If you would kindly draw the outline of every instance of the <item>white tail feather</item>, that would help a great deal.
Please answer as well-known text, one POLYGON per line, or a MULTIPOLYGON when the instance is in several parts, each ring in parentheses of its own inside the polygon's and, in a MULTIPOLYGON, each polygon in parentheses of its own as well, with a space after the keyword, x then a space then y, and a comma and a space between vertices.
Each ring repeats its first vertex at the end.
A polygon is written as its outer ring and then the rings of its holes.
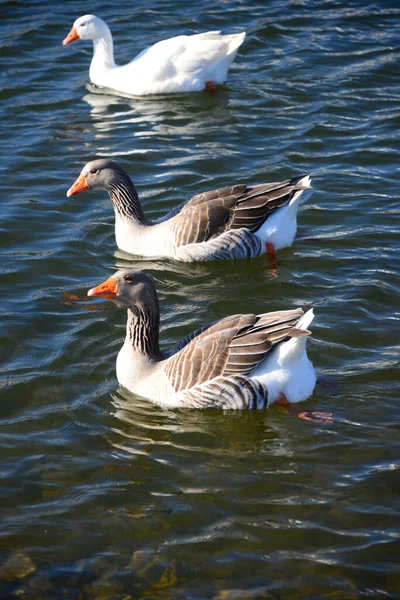
MULTIPOLYGON (((300 337, 294 337, 280 345, 278 363, 283 367, 287 367, 291 362, 295 362, 305 351, 308 336, 304 335, 300 337)), ((302 330, 307 330, 314 317, 313 309, 311 309, 305 313, 297 323, 296 328, 302 330)))
MULTIPOLYGON (((259 380, 268 391, 268 404, 273 403, 282 393, 288 401, 293 403, 305 400, 311 395, 316 383, 316 376, 315 371, 307 355, 306 349, 307 335, 299 337, 294 337, 286 342, 279 344, 255 370, 250 376, 259 380)), ((296 329, 306 330, 314 317, 313 308, 304 314, 296 325, 296 329)))
POLYGON ((297 329, 306 330, 311 323, 314 318, 314 312, 312 308, 311 308, 300 318, 296 326, 297 329))
POLYGON ((243 32, 239 34, 235 34, 224 36, 224 39, 229 42, 228 45, 228 55, 229 55, 233 52, 237 51, 237 50, 244 41, 246 34, 247 33, 243 32))
MULTIPOLYGON (((301 198, 305 190, 301 189, 296 192, 290 202, 275 211, 265 222, 255 234, 261 239, 264 244, 268 242, 273 244, 275 250, 291 246, 295 237, 297 229, 297 214, 301 198)), ((311 180, 308 175, 299 180, 298 185, 309 189, 311 180)))
POLYGON ((294 194, 294 195, 289 204, 289 206, 296 207, 296 213, 298 208, 300 204, 300 199, 304 198, 303 199, 303 203, 306 199, 304 196, 303 192, 308 190, 309 189, 311 189, 311 179, 309 175, 308 175, 304 177, 296 184, 299 186, 303 186, 301 187, 308 188, 305 190, 300 190, 294 194))

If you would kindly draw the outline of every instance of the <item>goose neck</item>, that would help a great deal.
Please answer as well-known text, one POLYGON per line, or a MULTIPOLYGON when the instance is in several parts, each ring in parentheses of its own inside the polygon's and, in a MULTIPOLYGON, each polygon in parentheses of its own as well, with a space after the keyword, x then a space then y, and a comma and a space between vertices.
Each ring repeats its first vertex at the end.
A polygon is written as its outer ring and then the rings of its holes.
POLYGON ((133 346, 134 351, 151 359, 156 360, 160 359, 161 355, 159 347, 159 314, 158 301, 156 300, 154 304, 136 306, 128 310, 127 330, 126 335, 126 341, 133 346))
POLYGON ((115 67, 113 47, 113 41, 111 32, 106 24, 104 23, 102 28, 97 37, 93 39, 93 57, 91 67, 95 70, 98 68, 113 68, 115 67))
POLYGON ((143 212, 135 186, 128 176, 123 176, 121 175, 116 183, 112 184, 108 187, 108 191, 113 204, 117 219, 133 221, 144 224, 146 220, 143 212))

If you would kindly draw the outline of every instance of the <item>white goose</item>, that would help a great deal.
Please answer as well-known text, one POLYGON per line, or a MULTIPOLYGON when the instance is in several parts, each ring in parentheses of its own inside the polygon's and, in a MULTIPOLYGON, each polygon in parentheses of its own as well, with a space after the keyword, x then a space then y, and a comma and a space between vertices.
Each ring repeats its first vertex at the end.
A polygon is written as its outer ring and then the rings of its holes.
POLYGON ((91 82, 98 86, 111 89, 122 94, 133 95, 165 94, 201 91, 207 87, 212 89, 218 84, 224 83, 227 78, 228 70, 245 38, 245 33, 222 35, 219 30, 190 36, 183 35, 161 41, 144 50, 126 65, 118 66, 114 63, 113 40, 109 27, 103 20, 93 15, 84 15, 75 21, 69 34, 63 41, 64 46, 78 39, 93 40, 94 51, 89 74, 91 82))
POLYGON ((240 184, 197 195, 157 221, 150 221, 145 218, 134 184, 124 170, 110 159, 98 159, 87 164, 67 193, 68 197, 88 189, 104 189, 109 193, 115 211, 115 235, 118 248, 128 253, 149 257, 167 257, 186 262, 220 259, 238 259, 258 256, 266 253, 270 254, 293 243, 297 228, 297 213, 303 191, 309 188, 310 180, 308 176, 298 177, 281 182, 250 186, 240 184))
MULTIPOLYGON (((306 399, 312 394, 316 381, 315 371, 306 353, 307 328, 314 317, 312 309, 304 314, 302 309, 287 310, 256 315, 252 314, 241 314, 230 316, 195 331, 164 354, 159 350, 159 325, 160 317, 157 293, 150 278, 144 273, 125 269, 117 272, 103 283, 88 291, 88 296, 111 299, 119 306, 127 309, 128 315, 125 342, 117 357, 116 370, 118 382, 130 391, 152 400, 166 407, 244 409, 264 408, 275 402, 286 406, 306 399)), ((305 418, 310 418, 310 413, 300 413, 305 418)))

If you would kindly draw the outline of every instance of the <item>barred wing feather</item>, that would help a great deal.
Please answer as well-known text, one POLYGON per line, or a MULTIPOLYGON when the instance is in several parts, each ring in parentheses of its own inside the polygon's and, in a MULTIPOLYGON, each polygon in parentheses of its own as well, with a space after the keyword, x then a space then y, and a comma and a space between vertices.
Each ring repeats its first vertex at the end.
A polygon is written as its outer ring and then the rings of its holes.
POLYGON ((262 184, 251 187, 244 184, 240 184, 198 194, 181 207, 180 211, 176 214, 171 215, 170 226, 174 234, 177 246, 204 242, 216 238, 226 231, 245 228, 252 232, 257 231, 273 211, 289 203, 296 192, 304 188, 296 184, 303 177, 297 177, 293 179, 275 183, 262 184))
POLYGON ((250 314, 235 315, 224 319, 213 324, 190 339, 190 335, 181 342, 180 349, 166 360, 165 371, 170 382, 176 392, 187 390, 212 380, 217 377, 244 376, 250 374, 259 363, 263 361, 267 354, 274 345, 289 338, 307 334, 310 332, 296 329, 296 324, 304 312, 300 309, 285 311, 280 311, 258 315, 250 314))

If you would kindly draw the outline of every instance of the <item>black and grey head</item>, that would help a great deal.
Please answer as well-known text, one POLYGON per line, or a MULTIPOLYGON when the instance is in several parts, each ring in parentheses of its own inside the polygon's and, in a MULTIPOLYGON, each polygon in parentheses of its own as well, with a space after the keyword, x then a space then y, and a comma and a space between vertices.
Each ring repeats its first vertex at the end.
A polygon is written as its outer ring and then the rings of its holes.
POLYGON ((88 290, 88 296, 97 297, 101 297, 112 300, 120 307, 134 310, 136 306, 141 310, 145 311, 155 309, 158 313, 158 300, 157 293, 151 278, 146 273, 129 269, 122 269, 113 274, 110 278, 96 287, 88 290))
POLYGON ((109 159, 97 159, 86 164, 81 173, 85 177, 87 185, 91 189, 103 189, 109 191, 117 185, 122 184, 127 180, 130 180, 129 176, 122 167, 115 162, 109 159))
POLYGON ((141 271, 135 271, 128 269, 123 269, 114 274, 117 281, 117 296, 119 305, 123 304, 126 308, 135 306, 143 308, 156 304, 158 310, 158 298, 156 290, 151 277, 141 271))
POLYGON ((97 159, 86 164, 78 177, 67 192, 67 197, 83 192, 89 189, 101 189, 106 190, 109 194, 113 203, 116 214, 141 222, 145 221, 144 215, 141 207, 136 189, 131 179, 122 167, 110 159, 97 159))

